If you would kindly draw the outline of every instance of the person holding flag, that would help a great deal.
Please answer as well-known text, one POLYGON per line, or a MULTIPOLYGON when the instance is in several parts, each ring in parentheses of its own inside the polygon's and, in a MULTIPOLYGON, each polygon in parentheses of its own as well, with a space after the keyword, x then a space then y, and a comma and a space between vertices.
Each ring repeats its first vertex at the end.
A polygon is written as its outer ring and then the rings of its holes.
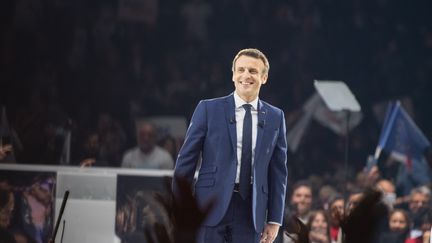
POLYGON ((377 166, 378 159, 380 158, 382 151, 386 152, 392 160, 402 163, 403 166, 399 166, 397 174, 396 183, 400 195, 405 195, 409 194, 411 189, 418 186, 427 184, 431 181, 430 176, 431 174, 430 169, 424 155, 425 151, 430 147, 430 142, 418 127, 401 105, 399 101, 389 105, 373 160, 370 167, 377 166))

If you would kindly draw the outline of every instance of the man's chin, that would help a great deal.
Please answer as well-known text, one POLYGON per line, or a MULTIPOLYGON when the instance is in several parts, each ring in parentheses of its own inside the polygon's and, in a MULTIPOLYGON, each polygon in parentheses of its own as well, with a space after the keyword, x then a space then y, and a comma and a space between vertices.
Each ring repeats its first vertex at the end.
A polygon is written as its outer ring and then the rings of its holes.
POLYGON ((237 93, 242 97, 254 97, 256 95, 255 92, 252 91, 252 87, 250 87, 246 89, 241 89, 240 92, 237 93))

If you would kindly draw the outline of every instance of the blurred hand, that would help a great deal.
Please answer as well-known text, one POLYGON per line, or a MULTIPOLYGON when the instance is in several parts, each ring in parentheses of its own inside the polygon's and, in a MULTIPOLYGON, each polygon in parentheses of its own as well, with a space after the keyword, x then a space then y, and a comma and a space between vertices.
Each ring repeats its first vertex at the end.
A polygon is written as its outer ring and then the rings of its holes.
POLYGON ((370 183, 373 184, 380 178, 380 174, 378 166, 374 165, 370 170, 367 175, 367 178, 370 183))
POLYGON ((11 144, 8 144, 0 146, 0 160, 5 158, 8 155, 6 154, 12 151, 12 146, 11 144))
MULTIPOLYGON (((160 202, 165 208, 168 213, 175 230, 173 235, 175 243, 186 243, 195 242, 196 236, 203 222, 210 211, 214 204, 214 200, 204 207, 200 207, 195 197, 190 184, 187 180, 177 177, 172 178, 177 181, 178 186, 180 193, 179 197, 175 197, 171 190, 171 184, 168 180, 166 184, 167 191, 171 191, 171 195, 167 198, 160 194, 156 194, 156 200, 160 202)), ((163 239, 163 234, 158 236, 158 239, 163 239)), ((158 242, 169 242, 161 240, 158 242)))
POLYGON ((408 203, 410 199, 410 196, 408 195, 406 196, 404 196, 396 198, 395 203, 394 201, 394 206, 406 203, 408 203))
POLYGON ((324 232, 324 234, 321 232, 314 231, 310 231, 309 236, 311 242, 312 242, 329 243, 328 238, 325 234, 324 232))

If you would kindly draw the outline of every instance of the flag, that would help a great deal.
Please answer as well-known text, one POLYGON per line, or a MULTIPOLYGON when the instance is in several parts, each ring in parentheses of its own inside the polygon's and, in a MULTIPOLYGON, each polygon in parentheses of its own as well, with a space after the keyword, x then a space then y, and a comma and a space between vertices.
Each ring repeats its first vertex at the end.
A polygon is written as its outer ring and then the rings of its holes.
MULTIPOLYGON (((340 136, 345 136, 347 132, 347 123, 346 112, 340 111, 334 112, 336 111, 331 111, 323 101, 321 101, 321 104, 315 109, 314 114, 314 119, 318 121, 322 125, 328 128, 340 136)), ((351 112, 349 122, 349 131, 350 131, 361 123, 363 116, 361 111, 356 112, 351 112)))
MULTIPOLYGON (((392 100, 385 100, 380 102, 372 104, 372 110, 375 118, 379 123, 381 125, 383 124, 388 106, 395 102, 392 100)), ((412 100, 410 96, 406 96, 398 99, 401 105, 404 109, 409 115, 412 119, 415 119, 414 112, 414 105, 412 100)))
POLYGON ((423 133, 417 126, 398 101, 398 102, 390 104, 387 112, 381 132, 375 155, 377 160, 382 150, 387 152, 398 161, 403 162, 407 165, 408 168, 412 168, 412 163, 413 159, 419 161, 423 160, 423 153, 426 148, 430 146, 430 143, 423 133))

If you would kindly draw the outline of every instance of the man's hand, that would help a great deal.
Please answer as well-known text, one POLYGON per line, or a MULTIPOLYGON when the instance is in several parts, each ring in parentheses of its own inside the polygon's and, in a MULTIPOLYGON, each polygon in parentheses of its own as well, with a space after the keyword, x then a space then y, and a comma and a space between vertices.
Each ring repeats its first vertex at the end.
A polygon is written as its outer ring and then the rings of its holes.
POLYGON ((280 226, 276 224, 266 224, 266 226, 265 226, 262 234, 261 235, 260 243, 272 243, 275 239, 277 236, 279 229, 280 226))

